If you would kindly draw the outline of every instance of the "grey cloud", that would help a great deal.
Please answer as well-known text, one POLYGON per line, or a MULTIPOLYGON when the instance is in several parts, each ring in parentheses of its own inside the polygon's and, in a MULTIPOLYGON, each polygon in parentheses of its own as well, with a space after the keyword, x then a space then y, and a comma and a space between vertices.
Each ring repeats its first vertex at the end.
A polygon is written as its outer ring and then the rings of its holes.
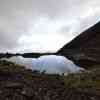
MULTIPOLYGON (((46 18, 50 21, 54 21, 54 24, 57 20, 60 24, 59 20, 65 20, 65 22, 66 24, 62 25, 59 29, 55 30, 54 32, 56 31, 58 35, 61 34, 62 36, 66 36, 66 39, 70 38, 72 35, 72 37, 75 36, 85 29, 91 25, 92 25, 98 21, 99 21, 99 18, 96 16, 100 16, 100 12, 99 11, 100 9, 99 4, 100 6, 100 1, 96 0, 74 0, 0 0, 0 52, 3 51, 19 49, 20 45, 18 41, 23 35, 27 36, 30 34, 37 34, 36 32, 31 33, 30 30, 34 30, 34 26, 37 22, 35 21, 40 19, 38 18, 46 18), (76 22, 68 25, 67 22, 71 23, 72 20, 75 20, 76 22), (94 12, 88 12, 91 8, 93 11, 94 12)), ((41 32, 38 34, 44 34, 45 36, 45 34, 41 32)), ((46 24, 45 26, 42 26, 45 28, 46 24)), ((25 45, 24 42, 23 44, 25 45)), ((39 28, 38 30, 40 30, 39 28)), ((41 40, 40 42, 42 42, 41 40)), ((32 45, 31 43, 30 45, 32 45)), ((52 28, 51 29, 52 31, 52 28)), ((48 32, 47 33, 48 35, 48 32)))

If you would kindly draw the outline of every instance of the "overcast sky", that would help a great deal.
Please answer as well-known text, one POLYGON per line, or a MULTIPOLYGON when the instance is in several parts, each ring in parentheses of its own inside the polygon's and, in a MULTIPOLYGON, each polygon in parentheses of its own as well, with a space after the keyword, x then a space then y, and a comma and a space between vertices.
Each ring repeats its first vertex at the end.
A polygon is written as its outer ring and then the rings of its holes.
POLYGON ((98 0, 0 0, 0 52, 48 52, 55 52, 65 44, 71 40, 80 33, 92 25, 99 21, 100 11, 100 1, 98 0))

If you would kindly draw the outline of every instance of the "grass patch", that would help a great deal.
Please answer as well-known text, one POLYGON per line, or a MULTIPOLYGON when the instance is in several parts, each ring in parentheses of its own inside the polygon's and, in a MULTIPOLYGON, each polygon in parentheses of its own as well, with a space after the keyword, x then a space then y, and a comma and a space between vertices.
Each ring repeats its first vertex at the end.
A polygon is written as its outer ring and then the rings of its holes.
POLYGON ((85 72, 74 74, 70 74, 67 76, 65 76, 63 77, 65 85, 68 87, 73 88, 89 88, 100 89, 100 68, 96 66, 95 68, 85 72))

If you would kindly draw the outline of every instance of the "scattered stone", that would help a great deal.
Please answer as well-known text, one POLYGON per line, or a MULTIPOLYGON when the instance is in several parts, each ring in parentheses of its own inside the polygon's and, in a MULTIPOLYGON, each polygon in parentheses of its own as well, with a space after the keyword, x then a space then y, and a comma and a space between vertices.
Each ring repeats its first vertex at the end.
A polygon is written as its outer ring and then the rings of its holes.
POLYGON ((9 82, 5 82, 4 85, 5 88, 11 88, 15 89, 13 88, 17 89, 18 87, 18 89, 23 87, 24 86, 20 83, 16 82, 12 82, 8 81, 9 82))

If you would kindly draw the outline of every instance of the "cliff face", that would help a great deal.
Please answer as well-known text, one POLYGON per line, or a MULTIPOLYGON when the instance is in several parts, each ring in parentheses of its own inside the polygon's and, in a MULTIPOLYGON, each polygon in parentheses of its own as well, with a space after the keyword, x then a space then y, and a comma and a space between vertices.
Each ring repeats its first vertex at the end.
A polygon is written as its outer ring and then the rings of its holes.
POLYGON ((57 54, 65 56, 70 59, 72 60, 77 64, 83 67, 85 67, 91 65, 100 64, 100 22, 96 24, 87 30, 83 32, 78 36, 77 37, 67 44, 57 52, 57 54))

